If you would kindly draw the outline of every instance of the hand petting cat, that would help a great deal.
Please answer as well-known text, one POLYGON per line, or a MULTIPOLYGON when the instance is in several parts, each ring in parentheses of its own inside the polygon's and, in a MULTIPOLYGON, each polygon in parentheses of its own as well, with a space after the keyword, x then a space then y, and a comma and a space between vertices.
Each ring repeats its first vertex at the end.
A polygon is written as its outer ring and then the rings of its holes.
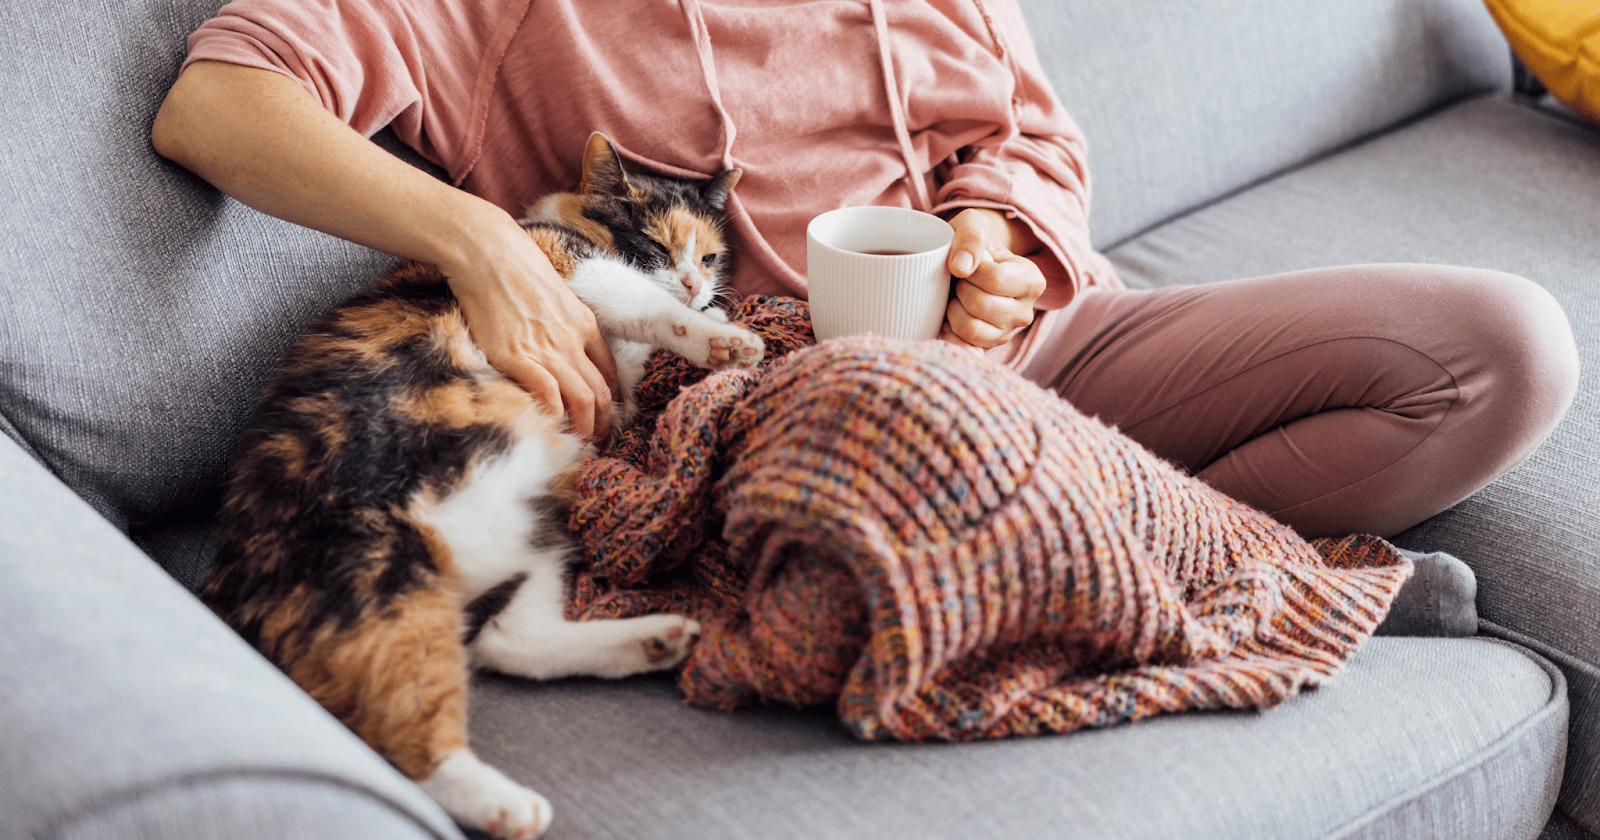
POLYGON ((528 391, 548 412, 567 415, 574 433, 585 440, 601 440, 608 436, 612 421, 612 395, 616 393, 617 367, 598 327, 592 310, 580 301, 522 229, 505 214, 492 214, 491 233, 469 242, 480 252, 465 259, 462 266, 439 264, 461 306, 470 333, 494 367, 528 391))
POLYGON ((1007 219, 1000 211, 984 208, 966 208, 949 220, 955 231, 947 267, 956 280, 955 293, 949 304, 940 338, 979 354, 1007 342, 1034 320, 1034 303, 1044 291, 1047 283, 1039 267, 1019 253, 1032 253, 1040 244, 1032 230, 1020 220, 1007 219))

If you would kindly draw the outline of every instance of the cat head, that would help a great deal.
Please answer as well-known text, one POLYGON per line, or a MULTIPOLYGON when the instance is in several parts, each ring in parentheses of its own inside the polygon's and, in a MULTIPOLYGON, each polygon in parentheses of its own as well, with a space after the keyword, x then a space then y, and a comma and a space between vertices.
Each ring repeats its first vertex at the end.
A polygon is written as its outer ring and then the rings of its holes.
POLYGON ((578 193, 553 197, 540 204, 541 215, 575 231, 600 248, 632 265, 692 308, 702 311, 710 307, 721 288, 729 253, 721 230, 729 195, 741 176, 741 170, 727 170, 708 181, 694 182, 626 172, 617 151, 602 133, 592 133, 584 151, 582 179, 578 193))

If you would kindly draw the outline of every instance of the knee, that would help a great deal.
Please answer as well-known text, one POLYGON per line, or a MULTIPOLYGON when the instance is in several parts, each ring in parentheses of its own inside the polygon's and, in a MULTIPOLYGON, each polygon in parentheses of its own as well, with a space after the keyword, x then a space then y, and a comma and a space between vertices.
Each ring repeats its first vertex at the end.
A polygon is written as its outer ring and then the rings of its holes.
POLYGON ((1561 419, 1576 396, 1579 380, 1579 356, 1568 319, 1559 302, 1540 285, 1519 276, 1496 271, 1472 270, 1459 275, 1451 291, 1457 306, 1466 308, 1458 328, 1476 360, 1469 375, 1484 376, 1481 394, 1499 405, 1498 414, 1508 433, 1528 436, 1531 444, 1543 439, 1561 419))

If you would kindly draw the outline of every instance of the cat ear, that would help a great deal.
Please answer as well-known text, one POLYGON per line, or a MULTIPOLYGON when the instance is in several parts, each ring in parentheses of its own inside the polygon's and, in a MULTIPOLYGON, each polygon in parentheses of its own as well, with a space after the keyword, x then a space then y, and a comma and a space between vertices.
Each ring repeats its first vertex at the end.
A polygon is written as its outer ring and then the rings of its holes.
POLYGON ((579 191, 585 195, 599 193, 621 196, 628 192, 629 187, 621 160, 608 138, 597 130, 588 137, 583 158, 583 172, 579 191))
POLYGON ((742 175, 742 170, 736 169, 731 169, 723 172, 711 180, 701 191, 701 199, 715 210, 720 212, 724 209, 729 196, 742 175))

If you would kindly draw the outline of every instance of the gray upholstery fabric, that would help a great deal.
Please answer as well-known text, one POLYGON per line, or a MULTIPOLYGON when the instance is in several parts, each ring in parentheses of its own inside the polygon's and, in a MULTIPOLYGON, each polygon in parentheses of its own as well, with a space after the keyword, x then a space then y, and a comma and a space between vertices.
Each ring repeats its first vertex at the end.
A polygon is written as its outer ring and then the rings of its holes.
POLYGON ((5 437, 0 440, 0 653, 0 838, 108 837, 133 838, 360 838, 446 838, 460 836, 439 808, 261 658, 81 500, 5 437))
POLYGON ((966 744, 864 744, 852 741, 827 712, 761 708, 723 714, 682 706, 668 680, 533 683, 491 676, 476 680, 472 710, 474 745, 484 757, 551 798, 557 815, 549 839, 762 838, 785 840, 1012 837, 1130 840, 1175 838, 1434 838, 1500 840, 1536 837, 1554 802, 1567 708, 1559 670, 1491 639, 1379 639, 1366 646, 1339 680, 1266 713, 1215 713, 1159 717, 1125 727, 1061 736, 966 744))
POLYGON ((1450 0, 1234 0, 1210 2, 1099 0, 1020 0, 1044 66, 1065 106, 1089 137, 1092 182, 1091 225, 1097 247, 1108 248, 1169 217, 1459 96, 1510 86, 1509 51, 1481 2, 1450 0))
MULTIPOLYGON (((1530 461, 1454 508, 1404 534, 1396 542, 1411 549, 1447 551, 1468 563, 1477 575, 1480 618, 1529 637, 1592 669, 1600 658, 1600 524, 1600 450, 1600 296, 1596 284, 1600 255, 1600 214, 1592 210, 1600 188, 1600 132, 1498 96, 1475 100, 1201 210, 1115 250, 1111 256, 1126 280, 1136 285, 1202 282, 1319 266, 1363 262, 1431 262, 1469 265, 1517 273, 1543 285, 1563 304, 1577 337, 1583 368, 1578 397, 1568 416, 1530 461)), ((1575 724, 1564 807, 1592 830, 1600 830, 1600 702, 1593 673, 1568 669, 1574 695, 1575 724)))
POLYGON ((1600 838, 1600 834, 1591 833, 1558 808, 1545 828, 1539 836, 1539 840, 1596 840, 1600 838))
POLYGON ((124 840, 131 838, 256 838, 264 840, 390 840, 425 836, 416 824, 386 804, 319 779, 301 779, 277 775, 265 777, 247 776, 182 780, 136 796, 115 799, 64 820, 49 836, 54 840, 124 840), (226 827, 226 834, 215 833, 219 827, 226 827))
POLYGON ((1549 644, 1489 622, 1481 622, 1482 632, 1486 635, 1508 640, 1539 653, 1563 670, 1567 678, 1570 708, 1569 753, 1569 767, 1564 779, 1561 797, 1564 807, 1577 816, 1573 821, 1581 820, 1595 835, 1600 835, 1600 829, 1595 828, 1594 814, 1600 799, 1600 772, 1596 771, 1594 763, 1600 743, 1600 669, 1591 661, 1584 661, 1549 644))
POLYGON ((56 4, 9 4, 0 73, 9 95, 0 100, 0 239, 6 256, 0 270, 7 305, 0 307, 0 410, 12 435, 25 441, 56 474, 118 526, 137 528, 173 514, 207 517, 235 438, 259 386, 301 324, 392 262, 390 258, 261 215, 230 200, 153 152, 147 136, 154 113, 182 62, 185 36, 214 12, 222 0, 130 0, 79 7, 56 4))

